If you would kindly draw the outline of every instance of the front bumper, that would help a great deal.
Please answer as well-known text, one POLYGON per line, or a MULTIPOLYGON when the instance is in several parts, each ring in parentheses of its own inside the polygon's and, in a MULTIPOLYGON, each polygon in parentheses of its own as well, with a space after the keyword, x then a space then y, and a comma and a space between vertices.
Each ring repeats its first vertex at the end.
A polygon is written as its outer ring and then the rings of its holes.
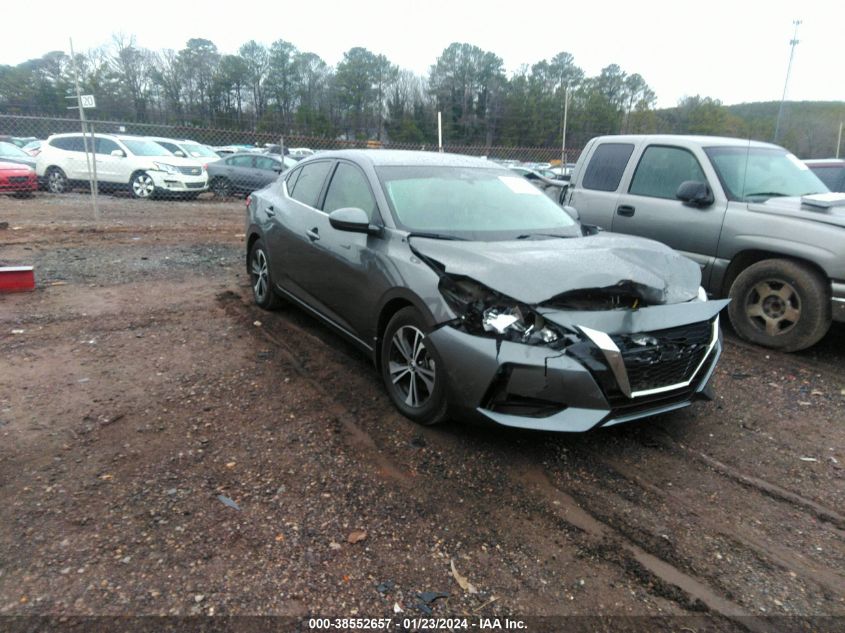
POLYGON ((623 393, 610 362, 594 342, 588 340, 560 351, 540 346, 531 346, 472 335, 446 325, 431 333, 428 337, 441 359, 450 403, 458 412, 472 414, 499 425, 528 429, 561 432, 580 432, 630 421, 686 407, 696 400, 710 398, 708 384, 722 350, 721 334, 715 324, 713 337, 688 380, 667 382, 671 389, 652 389, 623 393))
POLYGON ((201 193, 208 190, 208 180, 207 175, 195 176, 190 176, 159 171, 148 171, 154 182, 156 189, 173 193, 201 193))
POLYGON ((833 282, 831 285, 832 292, 831 297, 831 310, 833 321, 845 322, 845 283, 841 283, 833 282))
POLYGON ((23 174, 16 172, 12 172, 8 174, 0 174, 0 193, 27 193, 36 191, 38 187, 38 182, 34 172, 27 174, 23 174))

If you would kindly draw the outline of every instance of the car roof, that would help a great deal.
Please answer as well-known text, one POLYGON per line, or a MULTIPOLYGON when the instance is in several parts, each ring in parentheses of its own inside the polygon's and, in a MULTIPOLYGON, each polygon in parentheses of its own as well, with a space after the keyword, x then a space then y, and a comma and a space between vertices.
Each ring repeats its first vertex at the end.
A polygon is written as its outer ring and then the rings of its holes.
POLYGON ((645 140, 655 143, 676 143, 680 141, 692 143, 707 147, 720 146, 735 146, 762 148, 771 148, 782 149, 781 147, 770 143, 746 139, 714 136, 698 135, 649 134, 642 135, 607 135, 599 137, 603 141, 613 140, 611 141, 636 143, 645 140))
POLYGON ((355 162, 377 166, 434 166, 457 167, 473 167, 502 169, 502 166, 482 158, 463 155, 430 151, 395 150, 373 149, 351 149, 349 150, 331 150, 312 155, 305 159, 299 164, 304 164, 323 159, 347 159, 355 162))

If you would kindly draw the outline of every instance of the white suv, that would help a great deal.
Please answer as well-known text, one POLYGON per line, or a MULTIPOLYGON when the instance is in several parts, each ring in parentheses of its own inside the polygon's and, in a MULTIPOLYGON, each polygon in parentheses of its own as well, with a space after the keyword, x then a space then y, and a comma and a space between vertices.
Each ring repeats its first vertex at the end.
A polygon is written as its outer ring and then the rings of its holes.
MULTIPOLYGON (((196 160, 174 156, 158 144, 142 137, 97 134, 94 139, 98 187, 102 190, 128 189, 134 198, 150 198, 156 195, 176 196, 194 198, 208 188, 208 177, 204 166, 196 160)), ((36 161, 37 176, 44 181, 48 190, 54 193, 63 193, 76 184, 88 183, 89 175, 85 152, 85 142, 81 133, 51 135, 43 145, 36 161)), ((87 136, 90 152, 92 139, 87 136)))
POLYGON ((220 156, 209 147, 195 141, 189 140, 180 140, 163 137, 146 137, 165 148, 173 155, 204 161, 205 163, 220 160, 220 156))

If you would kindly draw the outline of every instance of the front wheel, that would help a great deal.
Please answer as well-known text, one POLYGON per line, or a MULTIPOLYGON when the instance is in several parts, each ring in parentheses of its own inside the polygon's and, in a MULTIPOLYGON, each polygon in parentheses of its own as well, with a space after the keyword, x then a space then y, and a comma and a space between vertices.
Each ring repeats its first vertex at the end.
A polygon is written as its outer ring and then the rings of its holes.
POLYGON ((153 197, 155 192, 155 185, 153 179, 145 172, 139 172, 134 174, 130 182, 130 190, 133 197, 137 199, 149 199, 153 197))
POLYGON ((419 312, 414 307, 407 307, 397 312, 390 320, 384 334, 380 355, 380 370, 389 396, 394 404, 404 416, 420 424, 433 425, 446 420, 447 406, 444 371, 436 352, 430 345, 427 338, 428 328, 419 312))
POLYGON ((803 264, 789 260, 770 259, 757 262, 740 273, 731 286, 729 295, 732 300, 728 310, 732 326, 742 338, 767 347, 788 352, 798 351, 812 346, 825 335, 831 324, 829 289, 824 278, 814 270, 803 264))

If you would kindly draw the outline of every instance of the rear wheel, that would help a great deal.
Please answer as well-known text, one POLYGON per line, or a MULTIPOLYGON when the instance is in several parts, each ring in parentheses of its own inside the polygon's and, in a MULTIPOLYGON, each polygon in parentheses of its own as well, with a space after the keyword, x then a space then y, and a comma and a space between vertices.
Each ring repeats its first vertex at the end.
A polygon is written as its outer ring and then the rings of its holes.
POLYGON ((273 310, 279 307, 281 301, 275 291, 270 271, 266 249, 262 240, 258 239, 253 245, 250 251, 249 264, 250 279, 255 303, 260 307, 267 310, 273 310))
POLYGON ((430 345, 427 338, 428 329, 420 313, 414 307, 407 307, 397 312, 390 320, 384 334, 380 355, 380 369, 388 394, 396 407, 406 417, 423 425, 433 425, 447 419, 447 402, 445 394, 445 380, 441 365, 435 351, 430 345))
POLYGON ((229 198, 232 194, 232 186, 230 181, 224 177, 217 177, 211 184, 212 193, 219 198, 229 198))
POLYGON ((67 192, 69 189, 69 182, 64 172, 59 167, 50 167, 46 173, 46 185, 48 190, 52 193, 59 194, 67 192))
POLYGON ((813 345, 825 335, 831 324, 830 301, 828 287, 824 278, 814 270, 803 264, 789 260, 771 259, 757 262, 740 273, 731 286, 729 294, 732 300, 728 310, 732 325, 741 337, 764 346, 789 352, 801 350, 813 345))
POLYGON ((130 190, 133 197, 137 199, 149 199, 153 197, 155 193, 155 185, 153 179, 145 172, 135 173, 130 181, 130 190))

